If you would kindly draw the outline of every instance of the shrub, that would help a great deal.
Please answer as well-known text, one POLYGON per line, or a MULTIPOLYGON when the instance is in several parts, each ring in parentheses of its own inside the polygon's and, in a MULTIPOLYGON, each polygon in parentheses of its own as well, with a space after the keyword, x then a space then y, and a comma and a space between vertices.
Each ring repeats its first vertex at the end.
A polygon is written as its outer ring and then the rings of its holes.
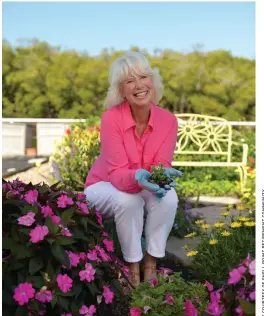
POLYGON ((73 124, 71 128, 67 129, 61 141, 56 146, 56 150, 50 158, 55 178, 66 185, 70 186, 77 191, 83 190, 86 177, 90 169, 100 153, 100 130, 98 125, 90 126, 90 122, 73 124))
POLYGON ((208 303, 207 292, 204 285, 200 283, 187 283, 180 277, 180 273, 174 273, 173 275, 169 275, 168 269, 162 269, 157 277, 148 282, 141 283, 136 289, 132 291, 130 315, 141 315, 140 312, 143 314, 145 310, 148 316, 167 316, 171 315, 176 316, 183 316, 184 304, 185 300, 192 299, 194 300, 197 308, 201 311, 207 307, 208 303))
POLYGON ((66 315, 79 315, 79 311, 89 310, 90 314, 104 304, 111 303, 114 295, 119 295, 121 290, 118 280, 118 275, 127 271, 123 263, 116 258, 113 252, 113 243, 104 229, 101 216, 97 210, 92 208, 88 209, 84 195, 66 191, 56 185, 50 187, 44 184, 40 185, 25 184, 18 180, 3 183, 3 315, 7 316, 40 315, 46 314, 55 316, 66 315))
POLYGON ((230 216, 229 211, 223 212, 223 218, 226 219, 214 224, 214 227, 210 230, 209 224, 199 224, 203 231, 200 235, 200 242, 195 249, 188 248, 188 241, 185 249, 188 251, 187 256, 193 256, 192 267, 194 273, 197 279, 202 280, 209 280, 217 287, 221 286, 228 275, 229 271, 240 263, 242 257, 246 257, 248 253, 254 256, 255 252, 255 220, 254 215, 255 214, 239 205, 236 216, 230 216))

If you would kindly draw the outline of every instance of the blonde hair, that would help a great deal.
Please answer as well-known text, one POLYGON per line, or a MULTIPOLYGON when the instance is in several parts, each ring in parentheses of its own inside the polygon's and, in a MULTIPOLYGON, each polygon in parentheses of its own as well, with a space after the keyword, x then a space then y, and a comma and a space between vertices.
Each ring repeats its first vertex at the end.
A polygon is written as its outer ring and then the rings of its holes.
POLYGON ((110 68, 109 79, 110 86, 108 90, 107 96, 105 100, 104 107, 108 109, 124 101, 124 99, 120 93, 120 88, 123 81, 128 75, 135 74, 142 74, 147 75, 152 77, 153 87, 154 90, 152 102, 157 105, 161 99, 163 95, 163 88, 162 79, 159 73, 158 69, 152 69, 146 57, 142 53, 133 51, 129 51, 122 56, 114 61, 110 68))

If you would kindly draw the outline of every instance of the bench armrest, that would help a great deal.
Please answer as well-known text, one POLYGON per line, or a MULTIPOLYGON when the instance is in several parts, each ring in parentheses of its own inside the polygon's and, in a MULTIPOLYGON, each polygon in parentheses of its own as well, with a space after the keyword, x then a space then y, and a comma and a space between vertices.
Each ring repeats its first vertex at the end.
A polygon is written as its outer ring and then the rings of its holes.
POLYGON ((245 166, 247 163, 248 149, 248 145, 244 143, 240 143, 232 141, 232 145, 241 146, 243 147, 243 149, 242 162, 245 166))

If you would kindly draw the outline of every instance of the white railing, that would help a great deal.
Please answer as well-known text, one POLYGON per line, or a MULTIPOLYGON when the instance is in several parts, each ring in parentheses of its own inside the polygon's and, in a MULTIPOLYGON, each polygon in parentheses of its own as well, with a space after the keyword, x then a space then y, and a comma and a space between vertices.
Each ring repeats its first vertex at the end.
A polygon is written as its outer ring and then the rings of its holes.
MULTIPOLYGON (((64 134, 66 129, 73 123, 78 122, 85 122, 85 119, 52 119, 20 118, 2 118, 2 152, 3 156, 16 155, 25 155, 25 151, 28 143, 32 142, 33 134, 33 129, 30 130, 28 127, 33 125, 36 126, 36 135, 37 155, 49 156, 55 151, 55 142, 60 141, 64 134)), ((256 126, 256 122, 241 122, 230 121, 226 122, 215 122, 215 124, 226 124, 234 126, 256 126)), ((196 124, 200 121, 192 122, 192 124, 196 124)))

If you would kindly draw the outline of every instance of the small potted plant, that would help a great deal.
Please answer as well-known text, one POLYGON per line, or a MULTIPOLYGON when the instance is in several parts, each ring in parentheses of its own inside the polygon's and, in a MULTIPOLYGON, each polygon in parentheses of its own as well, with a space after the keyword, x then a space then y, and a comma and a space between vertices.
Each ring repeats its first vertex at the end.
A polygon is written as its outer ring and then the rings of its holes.
POLYGON ((152 175, 149 180, 149 182, 157 184, 162 188, 164 188, 166 184, 167 185, 172 182, 172 179, 166 175, 164 166, 161 164, 152 168, 152 175))

